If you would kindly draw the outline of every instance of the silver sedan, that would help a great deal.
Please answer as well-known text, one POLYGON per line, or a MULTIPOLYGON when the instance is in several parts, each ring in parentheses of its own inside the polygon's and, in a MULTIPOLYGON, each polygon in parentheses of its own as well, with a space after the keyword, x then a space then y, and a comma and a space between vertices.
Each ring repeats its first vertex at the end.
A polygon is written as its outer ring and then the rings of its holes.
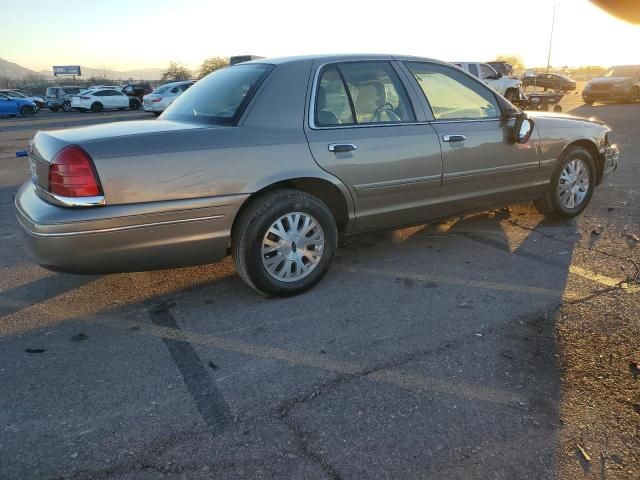
POLYGON ((601 123, 575 117, 543 113, 526 115, 480 81, 451 64, 423 58, 381 55, 302 57, 251 61, 214 72, 183 93, 156 121, 134 121, 38 133, 30 144, 29 153, 32 175, 15 196, 17 217, 24 230, 28 250, 36 261, 47 268, 68 272, 97 273, 149 270, 215 262, 232 253, 240 276, 252 287, 265 295, 289 295, 303 292, 317 283, 329 269, 337 248, 338 236, 419 223, 516 202, 533 201, 544 214, 562 218, 575 217, 587 206, 597 185, 618 166, 618 149, 609 143, 609 128, 601 123))

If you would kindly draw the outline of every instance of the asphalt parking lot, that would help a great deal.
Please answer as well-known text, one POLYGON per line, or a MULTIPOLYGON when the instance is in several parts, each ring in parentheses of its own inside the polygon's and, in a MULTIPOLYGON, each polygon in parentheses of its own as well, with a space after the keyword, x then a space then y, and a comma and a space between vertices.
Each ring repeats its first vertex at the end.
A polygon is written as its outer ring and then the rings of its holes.
POLYGON ((340 247, 335 265, 321 284, 302 296, 278 300, 264 299, 248 289, 236 275, 232 262, 178 270, 102 276, 73 276, 49 272, 31 263, 22 250, 20 232, 13 213, 13 195, 29 174, 26 160, 15 157, 38 129, 62 128, 103 122, 155 118, 141 111, 93 114, 41 112, 37 117, 0 120, 0 479, 166 479, 253 478, 337 479, 412 478, 455 479, 640 478, 640 395, 629 365, 640 360, 640 294, 635 279, 640 226, 640 105, 584 105, 575 93, 563 100, 564 112, 602 119, 613 127, 612 141, 621 147, 621 167, 596 193, 587 211, 573 222, 549 222, 527 204, 430 225, 353 237, 340 247))

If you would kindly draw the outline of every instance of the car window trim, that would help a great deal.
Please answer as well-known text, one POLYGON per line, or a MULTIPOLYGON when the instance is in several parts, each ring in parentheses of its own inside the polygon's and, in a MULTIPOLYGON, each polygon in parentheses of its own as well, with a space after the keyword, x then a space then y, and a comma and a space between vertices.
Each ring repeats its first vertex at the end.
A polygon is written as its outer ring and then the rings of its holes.
POLYGON ((310 96, 309 109, 307 120, 309 128, 314 130, 357 128, 392 127, 396 126, 423 125, 428 122, 418 120, 416 109, 409 91, 401 73, 395 64, 394 58, 388 59, 371 59, 343 60, 323 63, 316 67, 312 84, 312 91, 310 96), (317 103, 317 99, 320 75, 328 67, 335 66, 344 84, 348 97, 351 103, 351 96, 348 87, 341 70, 338 65, 349 63, 375 63, 388 63, 396 74, 401 85, 405 90, 406 98, 407 98, 415 120, 410 122, 383 122, 358 124, 355 115, 355 107, 350 104, 355 123, 326 126, 315 125, 315 110, 317 103))
POLYGON ((425 61, 415 60, 403 60, 403 64, 410 74, 411 80, 417 87, 421 93, 428 110, 433 118, 434 119, 427 122, 428 123, 454 123, 486 121, 492 121, 501 120, 511 115, 509 112, 505 111, 505 106, 496 93, 479 79, 462 68, 457 68, 463 73, 483 88, 487 89, 493 97, 500 110, 500 115, 493 118, 480 118, 438 119, 436 118, 430 103, 424 91, 423 91, 408 65, 412 63, 419 64, 433 65, 447 67, 447 65, 425 61))

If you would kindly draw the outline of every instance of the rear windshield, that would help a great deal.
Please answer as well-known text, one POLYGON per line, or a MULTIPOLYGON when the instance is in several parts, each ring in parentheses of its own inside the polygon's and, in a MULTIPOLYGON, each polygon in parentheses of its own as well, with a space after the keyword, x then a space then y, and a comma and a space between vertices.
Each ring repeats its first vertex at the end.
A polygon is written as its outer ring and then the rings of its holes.
POLYGON ((163 119, 225 125, 232 125, 236 123, 244 108, 259 85, 273 67, 271 65, 261 64, 241 64, 215 71, 196 83, 177 99, 162 115, 163 119))
POLYGON ((167 91, 170 87, 171 86, 165 85, 163 86, 161 86, 154 90, 152 93, 157 94, 161 94, 167 91))
POLYGON ((618 67, 613 67, 606 71, 601 77, 633 77, 640 74, 640 66, 616 66, 618 67))

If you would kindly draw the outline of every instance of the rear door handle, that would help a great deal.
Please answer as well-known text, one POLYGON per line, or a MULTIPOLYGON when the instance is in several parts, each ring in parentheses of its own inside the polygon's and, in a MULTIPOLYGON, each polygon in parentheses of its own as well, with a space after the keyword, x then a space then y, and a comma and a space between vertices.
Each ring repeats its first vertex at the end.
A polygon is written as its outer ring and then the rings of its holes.
POLYGON ((357 146, 354 144, 329 144, 328 146, 328 150, 335 153, 352 151, 357 149, 357 146))
POLYGON ((444 135, 443 137, 443 141, 446 142, 450 142, 465 141, 466 139, 467 138, 463 135, 459 134, 454 134, 450 135, 444 135))

